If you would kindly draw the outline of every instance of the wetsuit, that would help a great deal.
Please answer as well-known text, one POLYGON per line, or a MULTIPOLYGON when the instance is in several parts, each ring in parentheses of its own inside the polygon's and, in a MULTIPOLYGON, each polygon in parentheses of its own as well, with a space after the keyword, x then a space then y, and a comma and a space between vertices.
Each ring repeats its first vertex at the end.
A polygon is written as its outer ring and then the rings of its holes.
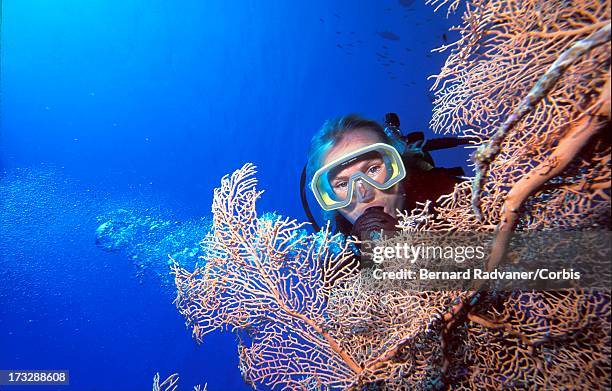
MULTIPOLYGON (((428 200, 432 201, 435 206, 435 201, 441 196, 452 192, 456 183, 463 181, 458 177, 463 175, 463 171, 460 167, 450 168, 440 168, 434 167, 427 171, 425 171, 414 167, 408 170, 408 174, 402 182, 405 194, 404 207, 405 210, 411 210, 415 208, 417 202, 424 202, 428 200)), ((340 214, 336 214, 336 226, 337 230, 345 234, 349 234, 358 235, 362 230, 385 229, 393 230, 396 222, 392 217, 382 212, 382 208, 378 208, 377 213, 370 213, 371 216, 366 216, 367 211, 355 221, 355 226, 340 214)))

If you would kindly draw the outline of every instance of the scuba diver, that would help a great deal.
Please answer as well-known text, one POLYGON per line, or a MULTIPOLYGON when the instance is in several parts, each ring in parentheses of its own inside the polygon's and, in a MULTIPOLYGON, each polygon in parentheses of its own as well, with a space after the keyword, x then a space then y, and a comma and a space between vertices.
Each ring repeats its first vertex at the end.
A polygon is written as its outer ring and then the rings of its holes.
POLYGON ((429 151, 467 144, 470 140, 447 137, 425 140, 422 132, 415 132, 404 136, 400 133, 398 116, 393 113, 387 113, 384 127, 377 122, 353 114, 326 121, 320 130, 313 136, 308 155, 308 161, 302 173, 301 184, 301 198, 305 211, 315 230, 320 228, 313 216, 307 201, 305 189, 308 183, 327 220, 332 222, 335 231, 361 238, 371 232, 383 230, 396 230, 397 210, 412 210, 418 202, 435 201, 442 195, 451 193, 455 185, 463 180, 464 173, 462 167, 444 168, 435 167, 429 151))

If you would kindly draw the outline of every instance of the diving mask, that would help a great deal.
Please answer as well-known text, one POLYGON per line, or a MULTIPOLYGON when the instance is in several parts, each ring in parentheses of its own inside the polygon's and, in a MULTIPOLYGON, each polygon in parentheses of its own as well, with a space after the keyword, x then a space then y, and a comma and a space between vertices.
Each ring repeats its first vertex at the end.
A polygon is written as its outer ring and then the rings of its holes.
MULTIPOLYGON (((350 204, 357 187, 361 189, 369 185, 377 189, 384 190, 388 189, 396 184, 406 176, 406 171, 400 155, 395 148, 390 145, 382 143, 375 143, 351 152, 325 165, 315 172, 311 182, 311 188, 318 202, 323 209, 328 211, 346 207, 350 204)), ((357 190, 357 196, 361 197, 361 191, 357 190)))

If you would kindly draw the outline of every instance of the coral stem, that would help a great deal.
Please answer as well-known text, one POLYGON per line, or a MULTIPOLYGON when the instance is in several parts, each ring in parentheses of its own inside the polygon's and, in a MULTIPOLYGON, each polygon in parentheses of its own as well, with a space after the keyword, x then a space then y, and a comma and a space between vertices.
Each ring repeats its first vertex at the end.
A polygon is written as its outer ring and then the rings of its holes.
POLYGON ((501 145, 507 135, 524 116, 533 110, 536 106, 552 89, 568 67, 580 57, 601 44, 609 43, 611 35, 611 25, 609 20, 605 25, 588 37, 575 43, 567 50, 558 57, 527 95, 516 109, 497 130, 488 143, 480 146, 472 157, 477 171, 473 182, 472 195, 472 209, 479 220, 481 219, 480 202, 481 193, 488 174, 489 166, 501 151, 501 145))
POLYGON ((550 179, 562 172, 588 142, 602 127, 610 118, 610 72, 595 106, 597 110, 593 114, 586 113, 574 123, 570 127, 564 138, 560 140, 558 145, 552 153, 542 162, 517 182, 507 194, 503 208, 501 220, 496 230, 497 234, 494 240, 492 251, 487 264, 487 270, 491 270, 499 264, 505 256, 510 238, 520 216, 520 209, 526 199, 550 179))

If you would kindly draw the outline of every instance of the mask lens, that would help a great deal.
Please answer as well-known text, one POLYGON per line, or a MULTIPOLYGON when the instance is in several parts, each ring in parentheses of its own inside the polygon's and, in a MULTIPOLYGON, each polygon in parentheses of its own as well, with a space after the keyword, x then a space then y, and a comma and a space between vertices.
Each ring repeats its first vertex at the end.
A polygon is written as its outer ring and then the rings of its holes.
POLYGON ((391 172, 388 167, 383 156, 380 151, 370 151, 347 161, 330 170, 327 179, 334 194, 336 199, 343 200, 347 198, 356 178, 368 178, 373 181, 382 186, 389 178, 391 172))
POLYGON ((360 181, 361 190, 368 187, 367 191, 372 191, 371 187, 385 190, 404 178, 405 174, 404 166, 398 153, 392 146, 386 144, 378 143, 358 150, 348 154, 325 166, 317 172, 313 178, 312 187, 314 193, 321 206, 327 210, 342 208, 348 205, 356 190, 356 181, 360 181))

